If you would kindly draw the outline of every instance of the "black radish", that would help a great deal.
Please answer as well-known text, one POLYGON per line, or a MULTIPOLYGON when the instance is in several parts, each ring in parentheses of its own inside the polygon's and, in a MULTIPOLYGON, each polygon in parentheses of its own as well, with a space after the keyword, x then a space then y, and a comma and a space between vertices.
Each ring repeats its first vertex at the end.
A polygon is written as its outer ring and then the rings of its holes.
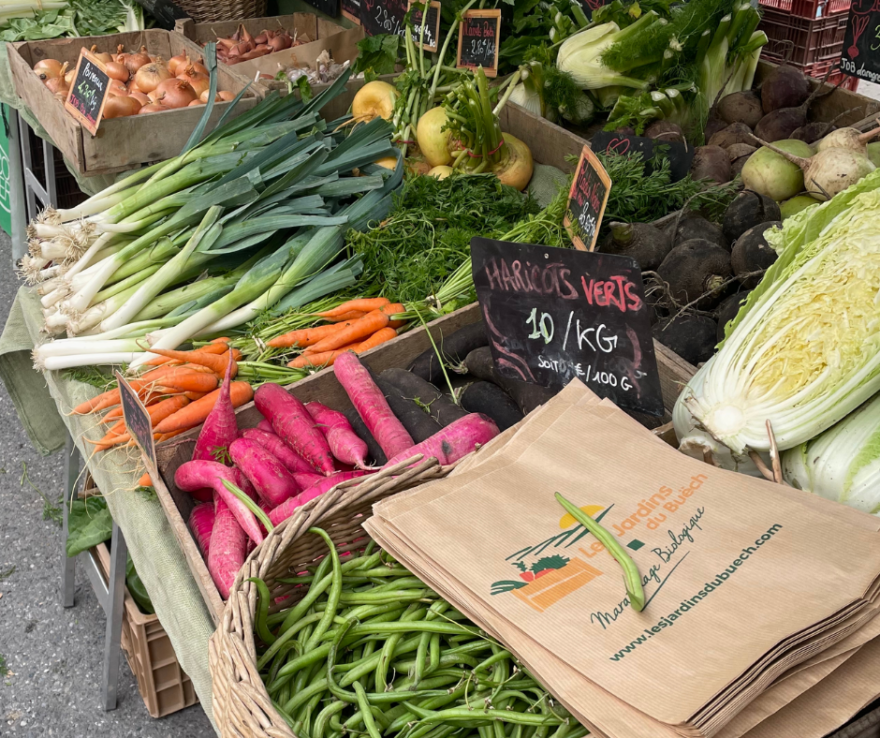
POLYGON ((461 407, 453 402, 434 385, 406 370, 401 368, 388 368, 380 374, 379 378, 393 385, 407 398, 415 402, 421 407, 435 420, 444 427, 467 414, 461 407))
POLYGON ((730 124, 737 123, 743 123, 751 128, 755 127, 764 114, 760 97, 753 89, 728 95, 721 100, 718 106, 718 113, 721 119, 730 124))
POLYGON ((694 158, 690 170, 691 177, 696 180, 711 180, 719 184, 727 183, 732 179, 730 161, 726 151, 719 146, 707 145, 696 148, 694 158))
POLYGON ((733 123, 712 136, 708 141, 709 146, 719 146, 725 149, 735 144, 751 144, 752 129, 743 123, 733 123))
POLYGON ((460 400, 462 407, 469 412, 480 413, 491 417, 501 431, 506 430, 524 418, 523 413, 517 404, 509 394, 494 383, 483 381, 477 381, 467 387, 461 395, 460 400))
POLYGON ((765 115, 781 108, 792 108, 803 104, 810 97, 810 84, 803 72, 789 65, 782 65, 773 70, 763 81, 761 88, 761 96, 762 108, 765 115))
POLYGON ((534 384, 501 376, 495 366, 490 349, 487 345, 470 352, 465 359, 465 363, 468 373, 479 379, 494 383, 506 391, 514 400, 525 415, 546 402, 556 394, 553 390, 534 384))
POLYGON ((781 221, 781 214, 778 204, 770 198, 753 191, 745 190, 734 199, 725 211, 722 227, 725 237, 732 243, 748 230, 761 223, 781 221))
POLYGON ((717 325, 713 319, 705 316, 690 314, 683 314, 653 326, 652 333, 655 339, 690 363, 696 365, 709 360, 713 355, 716 343, 717 325))
POLYGON ((631 224, 614 222, 609 224, 611 238, 603 244, 602 251, 634 258, 642 271, 653 271, 657 268, 672 248, 672 242, 666 232, 649 224, 637 223, 631 224))
POLYGON ((825 148, 811 157, 799 157, 769 143, 756 138, 760 144, 779 154, 803 170, 806 191, 818 200, 829 200, 839 193, 856 183, 876 168, 867 156, 854 150, 845 148, 825 148))
POLYGON ((717 311, 717 329, 716 338, 718 342, 722 341, 725 336, 724 330, 727 323, 735 318, 741 306, 747 299, 751 291, 747 290, 738 292, 726 298, 720 304, 717 311))
POLYGON ((676 230, 672 245, 678 245, 692 239, 703 239, 729 250, 729 244, 720 227, 694 212, 683 213, 677 224, 673 223, 676 230))
POLYGON ((376 466, 382 466, 387 462, 387 458, 382 449, 369 430, 356 409, 352 407, 345 411, 344 414, 358 437, 366 443, 371 459, 376 466))
POLYGON ((766 242, 765 233, 773 227, 782 227, 781 221, 762 223, 751 228, 738 238, 732 250, 731 257, 731 264, 735 275, 739 278, 742 285, 745 289, 752 289, 759 284, 763 276, 763 272, 771 266, 778 258, 776 251, 766 242))
POLYGON ((728 251, 708 241, 700 239, 692 239, 672 249, 656 272, 666 284, 671 298, 678 306, 693 305, 706 310, 717 304, 724 295, 725 288, 732 274, 731 261, 728 251))
MULTIPOLYGON (((486 335, 485 326, 482 320, 476 323, 464 327, 448 335, 434 336, 434 340, 447 366, 453 366, 462 362, 469 352, 476 348, 488 345, 488 339, 486 335)), ((445 382, 443 366, 433 346, 416 358, 409 367, 410 371, 432 384, 439 385, 445 382)))
POLYGON ((415 442, 420 443, 441 430, 440 424, 434 419, 418 404, 413 400, 409 399, 394 385, 380 377, 374 378, 377 385, 381 390, 392 411, 415 442))
MULTIPOLYGON (((744 187, 766 196, 778 202, 791 198, 804 191, 804 174, 800 167, 792 163, 768 148, 760 148, 750 156, 742 170, 741 174, 744 187)), ((810 157, 814 151, 806 142, 792 139, 775 142, 775 146, 798 156, 810 157)))

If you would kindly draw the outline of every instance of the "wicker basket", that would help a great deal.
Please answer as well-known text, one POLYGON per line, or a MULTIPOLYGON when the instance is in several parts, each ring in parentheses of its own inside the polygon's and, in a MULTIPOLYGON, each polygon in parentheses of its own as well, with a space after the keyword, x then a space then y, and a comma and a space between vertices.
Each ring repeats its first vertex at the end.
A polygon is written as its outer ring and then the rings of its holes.
POLYGON ((176 4, 188 14, 191 19, 198 22, 241 20, 267 16, 267 0, 176 0, 176 4))
POLYGON ((275 598, 290 595, 284 604, 286 608, 305 593, 305 588, 297 585, 276 583, 279 578, 288 578, 302 572, 325 552, 325 544, 318 536, 305 534, 310 527, 318 526, 326 530, 341 552, 363 548, 366 544, 362 521, 370 515, 372 503, 423 483, 445 477, 454 466, 441 467, 435 458, 430 458, 409 469, 410 460, 362 480, 349 480, 305 505, 273 531, 248 559, 235 580, 219 626, 209 642, 209 660, 212 679, 213 711, 222 738, 296 738, 286 723, 274 708, 256 667, 257 659, 253 625, 257 598, 256 586, 245 579, 258 577, 264 580, 275 598))

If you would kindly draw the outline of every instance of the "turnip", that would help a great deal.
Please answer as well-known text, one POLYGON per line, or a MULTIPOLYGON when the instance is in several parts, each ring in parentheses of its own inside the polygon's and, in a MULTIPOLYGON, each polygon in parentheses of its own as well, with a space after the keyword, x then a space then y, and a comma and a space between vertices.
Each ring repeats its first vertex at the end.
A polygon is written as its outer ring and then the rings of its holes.
POLYGON ((230 454, 236 465, 254 486, 260 498, 275 507, 298 493, 300 489, 293 477, 283 464, 266 449, 254 440, 242 438, 235 441, 229 447, 230 454))
POLYGON ((324 494, 340 483, 352 479, 364 476, 372 472, 365 470, 357 470, 353 471, 339 472, 327 477, 323 477, 309 488, 272 510, 269 514, 270 521, 276 526, 289 517, 300 507, 309 501, 324 494))
POLYGON ((809 195, 799 195, 780 203, 781 218, 783 222, 788 218, 815 204, 821 202, 809 195))
POLYGON ((362 469, 367 467, 367 459, 368 451, 367 444, 357 436, 348 421, 342 413, 335 411, 317 402, 309 402, 305 407, 326 438, 332 454, 337 459, 342 462, 362 469))
POLYGON ((293 450, 279 437, 273 433, 269 433, 257 428, 245 430, 242 437, 256 442, 261 445, 283 464, 291 474, 314 471, 312 466, 293 450))
POLYGON ((260 386, 255 393, 255 403, 258 409, 271 423, 275 432, 318 471, 326 475, 334 472, 335 468, 328 444, 301 401, 278 385, 268 383, 260 386))
POLYGON ((218 494, 215 504, 215 517, 209 545, 207 562, 209 571, 223 599, 228 599, 231 587, 246 558, 247 553, 248 537, 240 525, 237 518, 227 505, 222 496, 218 494))
POLYGON ((867 145, 867 153, 868 157, 875 166, 880 166, 880 142, 872 142, 867 145))
POLYGON ((851 149, 839 148, 826 148, 809 158, 796 156, 769 143, 756 139, 762 145, 779 154, 792 163, 800 167, 804 173, 805 189, 815 198, 822 201, 829 200, 839 193, 856 183, 876 168, 867 156, 851 149))
POLYGON ((864 156, 868 156, 868 142, 880 133, 880 125, 878 127, 870 131, 863 133, 857 129, 849 127, 840 128, 829 133, 819 141, 816 147, 817 152, 832 148, 839 148, 850 149, 859 153, 864 156))
POLYGON ((390 458, 385 466, 387 468, 420 454, 426 458, 435 457, 442 466, 452 464, 491 440, 500 433, 498 427, 493 420, 479 413, 471 413, 452 423, 430 438, 417 445, 413 446, 390 458))
POLYGON ((189 526, 197 543, 203 558, 207 559, 209 550, 211 536, 215 521, 215 504, 211 502, 197 505, 192 509, 189 519, 189 526))
POLYGON ((449 148, 451 133, 449 129, 443 130, 448 121, 446 110, 442 105, 429 110, 421 116, 417 124, 416 135, 419 147, 425 158, 432 168, 443 165, 447 165, 453 160, 449 148))
POLYGON ((227 481, 234 485, 239 486, 239 479, 236 471, 217 462, 197 460, 186 462, 179 467, 175 473, 175 483, 180 490, 189 491, 210 487, 222 499, 232 512, 242 529, 257 545, 263 541, 264 537, 261 532, 256 518, 243 502, 225 487, 223 480, 227 481))
POLYGON ((368 371, 353 352, 347 352, 339 356, 333 366, 336 377, 345 390, 354 406, 370 432, 375 438, 389 459, 414 445, 412 438, 391 410, 381 390, 372 379, 368 371))
POLYGON ((741 173, 744 187, 779 202, 795 196, 804 190, 804 174, 800 167, 792 163, 775 151, 781 149, 797 156, 809 157, 813 153, 811 147, 803 141, 790 139, 776 142, 774 150, 763 146, 750 156, 741 173))

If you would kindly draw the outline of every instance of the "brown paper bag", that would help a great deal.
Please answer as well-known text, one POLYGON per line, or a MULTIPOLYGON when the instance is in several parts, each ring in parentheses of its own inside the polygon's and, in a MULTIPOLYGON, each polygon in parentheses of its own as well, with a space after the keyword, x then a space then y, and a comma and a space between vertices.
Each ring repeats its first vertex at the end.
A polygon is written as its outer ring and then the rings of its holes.
POLYGON ((419 542, 419 551, 462 583, 501 618, 539 642, 547 652, 562 654, 577 673, 649 716, 687 733, 701 728, 689 722, 703 710, 711 730, 744 706, 758 683, 768 683, 814 650, 846 637, 867 606, 880 566, 877 534, 821 515, 787 495, 774 497, 772 508, 764 500, 776 487, 694 462, 612 416, 620 411, 586 402, 574 403, 511 464, 495 466, 471 482, 451 478, 440 484, 449 490, 424 505, 415 505, 420 495, 407 496, 408 511, 386 516, 403 535, 419 542), (645 579, 649 603, 646 613, 633 612, 622 589, 619 570, 599 542, 568 524, 551 494, 557 490, 583 504, 628 545, 645 579), (681 693, 672 698, 655 688, 673 673, 680 675, 681 693), (528 576, 503 579, 506 565, 528 576), (850 542, 846 553, 836 550, 835 539, 850 542), (525 568, 528 556, 544 558, 525 568), (822 542, 812 534, 822 526, 822 542))

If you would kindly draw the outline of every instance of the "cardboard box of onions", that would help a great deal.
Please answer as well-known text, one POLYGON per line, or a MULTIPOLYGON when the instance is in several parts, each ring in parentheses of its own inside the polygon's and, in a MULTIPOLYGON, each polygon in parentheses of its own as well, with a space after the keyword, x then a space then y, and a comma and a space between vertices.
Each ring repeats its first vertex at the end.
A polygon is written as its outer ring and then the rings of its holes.
MULTIPOLYGON (((83 47, 103 56, 100 61, 111 61, 132 77, 128 82, 117 81, 127 95, 133 82, 140 81, 147 87, 175 78, 169 67, 176 64, 182 70, 192 66, 193 82, 189 87, 194 93, 204 81, 198 65, 203 51, 198 45, 177 33, 156 29, 145 31, 90 37, 38 40, 6 44, 16 91, 72 166, 86 176, 116 173, 179 155, 205 110, 202 104, 192 104, 191 92, 184 85, 181 99, 173 99, 179 90, 169 90, 161 109, 151 108, 144 112, 102 119, 95 136, 64 109, 64 97, 57 88, 63 83, 45 79, 37 70, 66 64, 65 73, 74 70, 83 47), (131 70, 147 57, 152 57, 143 72, 138 68, 132 75, 131 70), (194 65, 181 64, 188 57, 194 65), (120 62, 116 60, 119 53, 133 57, 123 56, 120 62), (172 104, 186 103, 181 107, 168 107, 172 104)), ((218 64, 218 96, 233 98, 248 82, 225 66, 218 64)), ((232 117, 251 109, 259 99, 259 94, 249 89, 236 106, 232 117)), ((215 103, 211 122, 215 125, 231 103, 222 100, 215 103)), ((143 96, 150 91, 135 88, 143 96)))

